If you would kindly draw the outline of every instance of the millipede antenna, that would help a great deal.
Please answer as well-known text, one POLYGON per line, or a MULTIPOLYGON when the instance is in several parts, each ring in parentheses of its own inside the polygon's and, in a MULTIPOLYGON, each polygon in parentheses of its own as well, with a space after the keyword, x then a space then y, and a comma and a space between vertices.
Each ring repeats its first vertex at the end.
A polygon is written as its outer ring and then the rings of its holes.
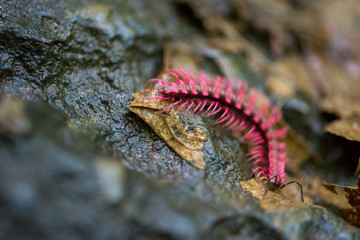
POLYGON ((287 183, 286 183, 282 186, 279 188, 281 189, 285 187, 290 184, 295 183, 300 187, 301 195, 301 199, 304 204, 303 191, 302 185, 298 182, 299 181, 294 180, 292 181, 291 181, 287 183))

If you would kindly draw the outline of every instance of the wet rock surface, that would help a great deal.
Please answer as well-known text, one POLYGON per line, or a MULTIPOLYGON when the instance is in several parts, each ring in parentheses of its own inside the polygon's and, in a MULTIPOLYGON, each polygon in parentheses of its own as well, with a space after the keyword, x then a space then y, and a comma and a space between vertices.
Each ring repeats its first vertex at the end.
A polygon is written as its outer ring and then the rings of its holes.
POLYGON ((285 203, 264 205, 248 192, 242 190, 239 181, 251 179, 250 170, 245 158, 246 145, 226 135, 220 136, 208 126, 209 141, 204 144, 205 159, 207 163, 204 171, 196 169, 178 156, 138 117, 128 110, 132 92, 143 89, 147 79, 153 78, 161 71, 165 41, 169 38, 182 39, 199 30, 199 26, 193 26, 179 14, 179 7, 171 1, 50 1, 0 1, 0 204, 0 239, 260 239, 360 239, 360 231, 324 208, 290 201, 285 203))

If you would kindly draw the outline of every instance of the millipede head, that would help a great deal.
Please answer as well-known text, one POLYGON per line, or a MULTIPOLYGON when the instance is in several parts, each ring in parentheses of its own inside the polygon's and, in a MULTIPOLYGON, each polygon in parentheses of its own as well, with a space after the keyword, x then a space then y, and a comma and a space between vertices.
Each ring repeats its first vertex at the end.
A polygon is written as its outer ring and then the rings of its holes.
POLYGON ((277 180, 277 178, 273 179, 269 179, 268 184, 268 185, 269 190, 273 190, 271 191, 277 190, 281 188, 281 182, 277 180))
POLYGON ((265 196, 268 189, 274 191, 279 190, 285 187, 290 184, 295 183, 299 186, 300 190, 301 198, 302 202, 304 203, 303 191, 302 186, 298 181, 294 180, 286 183, 282 185, 281 181, 277 181, 278 177, 279 176, 275 175, 275 179, 269 179, 268 182, 268 187, 265 193, 265 196))

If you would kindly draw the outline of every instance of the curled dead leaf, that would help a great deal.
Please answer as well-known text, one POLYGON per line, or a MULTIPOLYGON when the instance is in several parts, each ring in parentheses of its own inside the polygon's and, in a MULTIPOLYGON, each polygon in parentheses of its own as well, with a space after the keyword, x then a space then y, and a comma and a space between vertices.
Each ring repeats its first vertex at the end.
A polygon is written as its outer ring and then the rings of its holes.
POLYGON ((351 141, 356 141, 360 142, 360 122, 353 119, 339 119, 341 120, 336 120, 332 122, 325 126, 325 130, 330 133, 343 137, 351 141))
POLYGON ((161 138, 180 156, 197 168, 202 169, 205 167, 204 154, 202 150, 204 142, 208 140, 206 133, 197 127, 191 132, 188 127, 183 125, 177 115, 172 113, 163 113, 160 111, 163 107, 164 100, 156 99, 149 99, 149 97, 153 97, 157 95, 157 91, 151 88, 154 86, 147 86, 143 92, 133 94, 133 101, 129 104, 129 109, 136 114, 148 124, 157 134, 161 138))
POLYGON ((349 208, 341 208, 342 211, 347 220, 355 226, 360 227, 360 175, 359 175, 356 183, 357 187, 353 187, 334 184, 323 182, 323 186, 330 191, 336 194, 343 192, 345 197, 347 201, 351 207, 349 208))
POLYGON ((358 227, 360 227, 360 206, 359 206, 348 209, 344 209, 342 210, 345 215, 348 219, 354 225, 358 227))
POLYGON ((290 195, 287 191, 286 196, 286 197, 281 194, 277 192, 271 191, 267 191, 265 185, 258 181, 254 178, 251 179, 246 181, 240 181, 240 185, 243 190, 247 192, 249 192, 255 197, 259 199, 262 207, 265 209, 273 209, 274 207, 279 208, 284 207, 295 206, 293 207, 299 206, 303 206, 303 202, 302 204, 301 201, 297 201, 296 199, 291 199, 287 196, 296 197, 291 194, 290 195), (296 201, 291 201, 294 200, 296 201))

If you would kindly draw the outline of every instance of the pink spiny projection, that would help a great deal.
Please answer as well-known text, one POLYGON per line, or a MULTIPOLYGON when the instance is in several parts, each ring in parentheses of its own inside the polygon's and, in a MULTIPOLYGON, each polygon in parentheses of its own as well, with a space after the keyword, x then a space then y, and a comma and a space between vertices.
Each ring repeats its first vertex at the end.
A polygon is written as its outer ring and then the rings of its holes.
POLYGON ((157 88, 160 95, 152 98, 162 99, 172 102, 162 110, 167 111, 171 109, 177 112, 182 111, 182 116, 188 112, 195 114, 202 114, 206 116, 210 116, 214 115, 216 119, 215 123, 219 125, 226 130, 232 131, 234 135, 240 134, 250 147, 248 160, 251 161, 254 168, 253 173, 257 179, 265 180, 268 184, 270 190, 276 190, 284 187, 285 171, 285 164, 287 160, 286 151, 286 144, 281 140, 286 136, 287 128, 277 128, 275 126, 282 117, 282 112, 268 101, 267 97, 263 102, 259 108, 258 100, 260 97, 260 92, 254 89, 248 89, 247 84, 239 80, 228 79, 217 75, 212 81, 201 71, 198 78, 188 72, 179 69, 175 69, 164 74, 162 79, 156 79, 150 80, 161 85, 157 88))

